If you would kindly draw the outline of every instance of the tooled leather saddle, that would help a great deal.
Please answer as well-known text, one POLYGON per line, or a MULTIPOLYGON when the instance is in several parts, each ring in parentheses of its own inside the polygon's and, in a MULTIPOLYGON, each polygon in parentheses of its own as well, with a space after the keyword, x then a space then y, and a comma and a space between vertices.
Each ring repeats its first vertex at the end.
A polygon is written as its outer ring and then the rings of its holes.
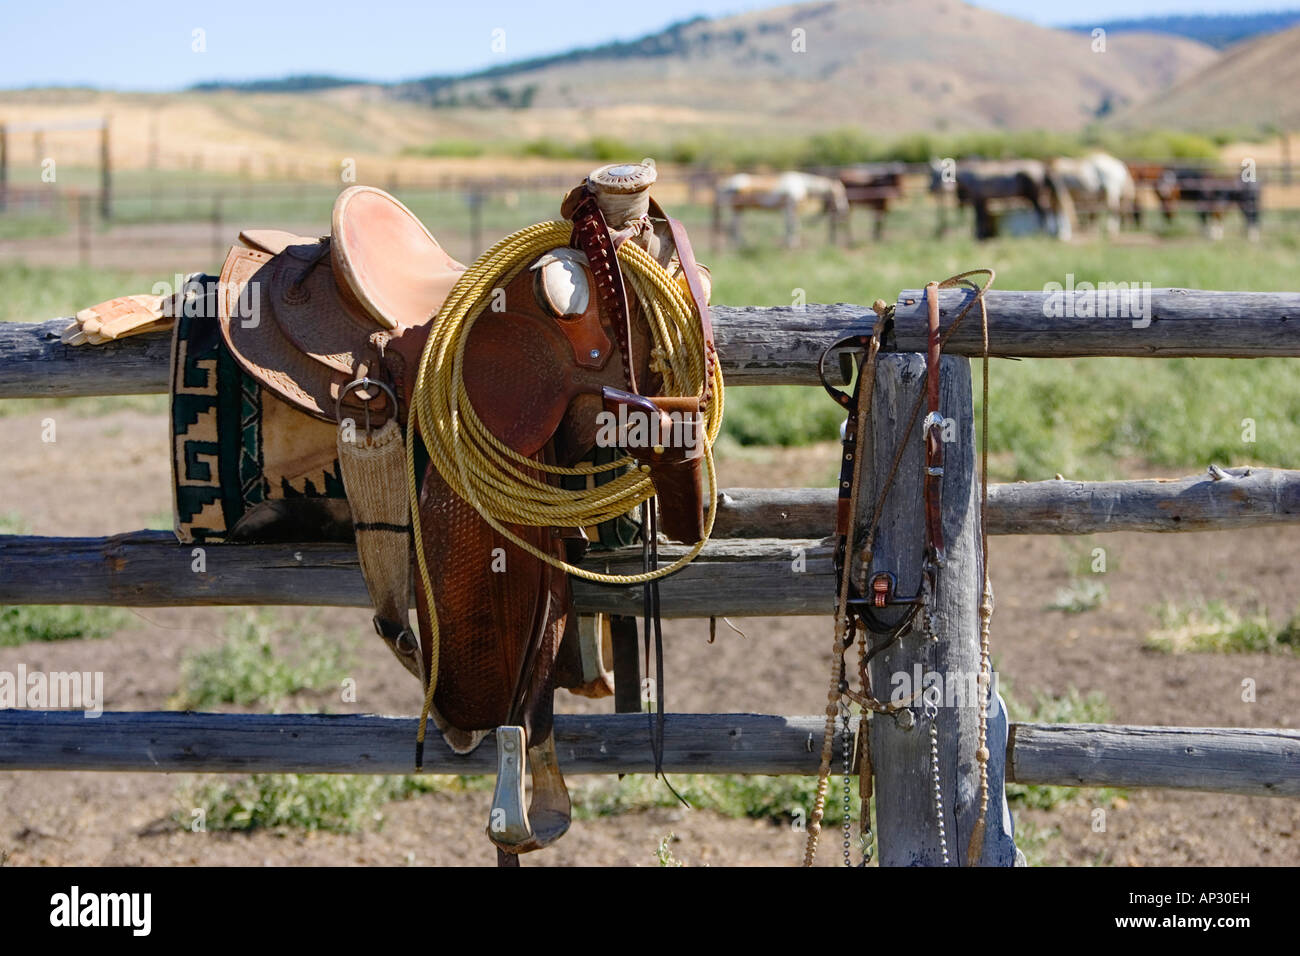
MULTIPOLYGON (((375 629, 405 668, 427 684, 431 667, 430 614, 437 616, 437 676, 431 715, 453 751, 468 752, 496 730, 499 772, 488 831, 504 864, 554 841, 569 828, 570 806, 552 737, 552 698, 556 685, 595 697, 613 691, 608 674, 583 659, 592 635, 581 633, 568 577, 499 534, 417 448, 420 541, 413 541, 406 486, 394 477, 398 452, 405 473, 404 438, 416 376, 432 322, 465 268, 449 256, 408 208, 380 189, 355 185, 339 194, 328 238, 307 238, 276 230, 245 230, 223 266, 216 295, 221 344, 240 374, 241 392, 261 394, 261 419, 288 421, 273 456, 343 485, 345 502, 375 612, 375 629), (412 572, 411 548, 423 548, 431 571, 429 594, 412 572), (409 625, 408 600, 414 577, 420 638, 409 625), (523 767, 532 770, 532 800, 525 806, 523 767)), ((514 451, 540 462, 570 466, 593 454, 599 413, 623 407, 656 414, 670 409, 698 415, 698 400, 659 396, 663 379, 653 363, 650 325, 624 284, 615 253, 621 242, 641 244, 681 287, 699 314, 709 369, 714 361, 708 309, 708 273, 696 264, 685 231, 653 202, 634 202, 655 180, 653 165, 629 164, 598 168, 565 198, 560 212, 574 224, 572 244, 543 253, 502 287, 500 301, 475 320, 463 357, 463 381, 473 409, 494 436, 514 451)), ((703 536, 706 496, 698 447, 694 453, 659 447, 627 450, 651 475, 658 529, 671 539, 693 544, 703 536)), ((239 540, 311 540, 321 536, 319 500, 299 494, 270 494, 233 521, 228 537, 239 540)), ((508 525, 510 531, 540 551, 572 562, 580 559, 589 537, 583 529, 508 525)), ((174 356, 174 407, 192 368, 174 356)), ((266 474, 245 468, 239 481, 273 485, 266 474)), ((116 299, 105 312, 133 308, 116 299)))

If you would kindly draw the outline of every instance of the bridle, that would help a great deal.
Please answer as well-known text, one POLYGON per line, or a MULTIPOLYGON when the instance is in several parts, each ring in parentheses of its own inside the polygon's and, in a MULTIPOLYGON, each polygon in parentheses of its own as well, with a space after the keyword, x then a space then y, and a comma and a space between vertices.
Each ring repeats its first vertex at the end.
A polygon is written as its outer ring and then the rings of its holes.
MULTIPOLYGON (((864 589, 852 575, 854 557, 858 557, 864 574, 871 565, 884 503, 896 479, 906 449, 906 441, 898 443, 888 472, 881 483, 861 549, 854 542, 858 498, 864 468, 859 431, 870 413, 877 359, 883 341, 893 329, 893 307, 878 299, 873 308, 877 317, 870 335, 854 334, 835 341, 822 352, 817 368, 824 389, 848 413, 843 432, 834 560, 839 586, 833 649, 818 789, 809 826, 804 866, 814 861, 825 806, 836 718, 844 719, 845 865, 850 865, 848 805, 852 763, 848 703, 857 703, 864 711, 903 717, 902 712, 927 690, 926 714, 931 720, 932 750, 934 745, 934 704, 928 698, 928 688, 918 688, 908 699, 882 702, 871 694, 868 662, 912 629, 918 614, 924 614, 924 632, 937 643, 932 613, 939 585, 938 571, 946 564, 943 524, 944 419, 940 408, 940 372, 943 345, 978 303, 983 323, 984 403, 982 408, 981 504, 980 505, 984 592, 981 606, 980 813, 968 852, 968 863, 979 859, 988 799, 986 731, 987 735, 988 623, 992 604, 987 572, 987 542, 983 525, 987 506, 988 316, 983 294, 992 285, 994 273, 989 269, 972 270, 925 286, 928 311, 927 381, 906 419, 904 435, 910 435, 924 405, 927 412, 921 427, 926 462, 923 477, 924 531, 921 574, 915 595, 900 596, 896 573, 886 570, 875 572, 864 589), (852 395, 832 385, 827 378, 825 363, 832 352, 839 352, 845 380, 851 378, 846 349, 863 348, 866 352, 852 395), (939 290, 960 285, 974 293, 958 311, 946 330, 940 328, 939 290), (859 642, 859 691, 851 689, 846 673, 844 654, 859 642), (906 608, 894 621, 883 614, 887 608, 906 608), (977 273, 987 277, 982 285, 970 280, 977 273)), ((864 842, 862 866, 870 859, 871 761, 863 722, 858 723, 857 770, 861 798, 860 838, 864 842)), ((935 798, 943 857, 948 862, 937 761, 934 759, 935 798)))
MULTIPOLYGON (((928 315, 927 381, 924 396, 928 411, 922 423, 922 439, 925 449, 925 474, 923 484, 923 500, 925 517, 921 579, 914 595, 900 595, 896 572, 880 571, 873 575, 864 592, 850 580, 851 592, 846 601, 849 618, 849 640, 860 626, 878 639, 868 651, 868 661, 893 643, 911 624, 929 596, 937 594, 938 572, 946 563, 942 522, 943 430, 944 421, 940 408, 940 364, 942 345, 939 320, 938 283, 931 282, 926 288, 928 315), (880 612, 898 606, 907 610, 892 623, 880 612)), ((834 564, 837 577, 842 577, 849 557, 849 539, 853 513, 850 506, 858 461, 858 434, 861 424, 857 408, 862 387, 874 387, 874 365, 882 337, 892 330, 892 311, 881 307, 872 335, 848 335, 830 344, 819 358, 818 371, 824 390, 848 412, 842 444, 834 564), (865 348, 868 356, 853 395, 829 383, 825 364, 830 354, 851 347, 865 348), (864 374, 867 364, 872 366, 871 375, 864 374)), ((873 512, 873 522, 863 552, 862 568, 868 567, 879 518, 888 492, 892 488, 906 446, 900 443, 873 512)), ((918 412, 914 407, 908 431, 918 412)), ((871 396, 864 397, 869 408, 871 396)))

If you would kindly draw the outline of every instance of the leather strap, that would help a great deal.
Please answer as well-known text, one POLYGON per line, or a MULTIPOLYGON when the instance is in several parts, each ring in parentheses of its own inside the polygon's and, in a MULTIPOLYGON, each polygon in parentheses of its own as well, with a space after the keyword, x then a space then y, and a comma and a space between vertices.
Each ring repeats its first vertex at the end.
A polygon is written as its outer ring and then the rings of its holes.
POLYGON ((616 250, 605 219, 594 194, 587 190, 569 215, 574 224, 573 244, 586 255, 595 288, 598 311, 602 322, 614 331, 624 365, 626 379, 630 392, 639 393, 631 352, 631 330, 630 313, 625 288, 616 255, 616 250))
POLYGON ((701 414, 706 413, 712 398, 714 365, 716 361, 716 350, 708 302, 700 282, 699 270, 687 232, 681 222, 673 218, 666 217, 687 285, 698 311, 704 342, 704 385, 700 405, 701 414))
POLYGON ((830 384, 826 378, 824 366, 826 357, 833 351, 853 344, 867 350, 871 343, 871 336, 854 334, 836 341, 826 348, 819 362, 819 371, 824 389, 840 404, 848 409, 841 446, 841 466, 838 487, 836 522, 836 532, 841 552, 845 548, 851 520, 851 504, 855 478, 860 423, 857 408, 859 403, 858 389, 862 388, 866 377, 859 377, 853 394, 841 391, 830 384))
POLYGON ((942 488, 944 457, 942 432, 943 421, 940 409, 940 376, 941 342, 939 323, 939 284, 931 281, 926 287, 928 313, 927 393, 928 412, 923 425, 923 435, 925 443, 926 469, 924 480, 924 500, 928 556, 934 567, 944 567, 945 551, 942 521, 942 488))

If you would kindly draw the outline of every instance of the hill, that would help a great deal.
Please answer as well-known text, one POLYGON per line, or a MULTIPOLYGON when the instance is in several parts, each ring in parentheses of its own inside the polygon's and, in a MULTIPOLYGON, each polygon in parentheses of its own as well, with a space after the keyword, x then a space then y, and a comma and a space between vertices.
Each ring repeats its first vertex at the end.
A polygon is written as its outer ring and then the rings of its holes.
POLYGON ((327 75, 292 75, 280 78, 238 81, 213 81, 195 84, 188 89, 194 92, 221 92, 226 91, 252 93, 266 92, 277 93, 291 93, 315 91, 348 86, 363 85, 366 81, 327 75))
POLYGON ((1300 23, 1300 10, 1239 14, 1177 15, 1103 21, 1075 25, 1068 29, 1090 34, 1093 29, 1101 28, 1112 34, 1139 32, 1175 35, 1189 38, 1221 50, 1240 42, 1266 34, 1280 31, 1300 23))
POLYGON ((1300 129, 1300 29, 1299 25, 1283 32, 1264 36, 1233 48, 1209 68, 1117 117, 1116 123, 1126 126, 1164 126, 1191 129, 1300 129))
POLYGON ((1136 102, 1188 77, 1213 62, 1218 54, 1205 45, 1185 38, 1152 34, 1127 34, 1112 38, 1106 53, 1093 53, 1090 39, 1069 31, 1049 29, 954 0, 835 0, 772 8, 714 20, 696 19, 629 43, 613 44, 511 65, 463 78, 431 77, 394 87, 395 96, 435 105, 589 109, 624 104, 696 110, 713 114, 755 114, 818 124, 858 124, 894 131, 995 128, 1076 129, 1098 116, 1136 102))

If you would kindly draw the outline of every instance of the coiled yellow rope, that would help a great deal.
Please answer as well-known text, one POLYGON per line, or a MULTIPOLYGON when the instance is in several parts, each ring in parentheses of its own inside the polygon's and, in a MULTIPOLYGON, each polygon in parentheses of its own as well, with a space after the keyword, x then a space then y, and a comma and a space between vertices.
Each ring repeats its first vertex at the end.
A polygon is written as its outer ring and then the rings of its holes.
MULTIPOLYGON (((464 351, 474 322, 489 304, 494 290, 504 286, 543 253, 570 244, 571 222, 543 222, 508 235, 483 254, 460 278, 435 317, 412 390, 407 442, 408 488, 420 580, 429 601, 431 658, 418 740, 422 742, 438 675, 438 627, 427 557, 423 549, 419 513, 419 478, 415 467, 417 444, 422 439, 437 470, 455 493, 472 505, 492 528, 528 553, 574 576, 603 584, 636 585, 663 578, 685 566, 699 554, 712 531, 716 515, 716 475, 711 447, 722 425, 723 381, 717 362, 713 363, 713 396, 705 415, 704 456, 711 493, 704 537, 675 562, 652 571, 623 575, 603 573, 569 564, 533 546, 503 525, 586 527, 624 515, 656 494, 646 466, 635 467, 605 483, 583 490, 562 489, 536 477, 536 471, 556 475, 592 475, 636 465, 630 456, 604 465, 554 466, 521 455, 493 436, 474 411, 463 382, 464 351)), ((618 259, 630 292, 635 294, 652 332, 656 370, 662 374, 665 395, 703 395, 705 374, 703 334, 697 310, 679 284, 641 247, 626 241, 619 247, 618 259)))

